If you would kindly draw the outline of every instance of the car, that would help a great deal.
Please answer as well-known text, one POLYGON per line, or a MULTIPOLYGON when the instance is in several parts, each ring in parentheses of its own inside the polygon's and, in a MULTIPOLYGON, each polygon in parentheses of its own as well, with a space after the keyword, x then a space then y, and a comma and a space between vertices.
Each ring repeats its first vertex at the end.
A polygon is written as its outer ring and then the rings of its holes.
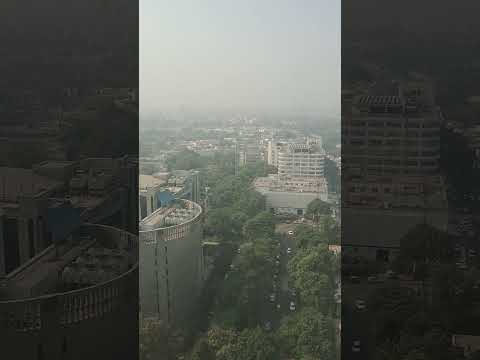
POLYGON ((238 248, 237 251, 238 254, 242 253, 241 252, 240 248, 238 248))
POLYGON ((276 272, 273 276, 274 279, 277 279, 278 278, 278 274, 276 272))
POLYGON ((268 332, 272 330, 272 325, 270 321, 267 321, 264 325, 265 330, 268 332))
POLYGON ((468 268, 465 262, 464 261, 460 261, 456 263, 456 265, 459 269, 464 270, 468 268))
POLYGON ((366 304, 364 300, 360 300, 360 299, 355 301, 355 306, 357 310, 365 310, 366 308, 366 304))
POLYGON ((280 309, 281 307, 280 303, 279 305, 278 303, 276 306, 277 309, 280 309))
POLYGON ((295 289, 291 290, 291 295, 294 297, 298 296, 297 295, 297 293, 295 289))
POLYGON ((293 234, 294 236, 294 231, 290 230, 289 232, 288 230, 288 235, 292 236, 293 234))
POLYGON ((280 254, 276 255, 276 260, 279 261, 280 259, 280 255, 278 255, 280 254))
POLYGON ((276 266, 280 266, 280 261, 278 260, 275 261, 276 266))
POLYGON ((290 309, 291 311, 295 311, 296 310, 296 306, 294 302, 292 302, 294 301, 290 302, 290 309))
POLYGON ((276 297, 275 293, 272 293, 272 295, 271 293, 269 297, 270 301, 271 302, 275 302, 276 297))
POLYGON ((469 252, 469 257, 475 257, 477 254, 475 250, 474 249, 470 249, 469 252))
POLYGON ((292 250, 291 248, 287 248, 287 254, 291 254, 292 250))
POLYGON ((353 340, 352 347, 352 352, 353 352, 357 353, 361 351, 361 342, 359 340, 355 340, 354 342, 353 340))

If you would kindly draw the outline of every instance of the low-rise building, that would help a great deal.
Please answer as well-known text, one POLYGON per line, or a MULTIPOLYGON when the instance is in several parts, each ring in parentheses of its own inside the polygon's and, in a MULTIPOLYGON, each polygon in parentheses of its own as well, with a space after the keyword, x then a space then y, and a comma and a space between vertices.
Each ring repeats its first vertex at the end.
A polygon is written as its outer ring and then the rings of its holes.
POLYGON ((301 178, 283 179, 274 174, 269 176, 257 178, 254 182, 255 190, 264 195, 266 199, 266 208, 273 213, 282 214, 290 214, 301 215, 305 214, 309 203, 317 198, 323 201, 328 201, 328 191, 326 181, 324 177, 310 178, 301 178))

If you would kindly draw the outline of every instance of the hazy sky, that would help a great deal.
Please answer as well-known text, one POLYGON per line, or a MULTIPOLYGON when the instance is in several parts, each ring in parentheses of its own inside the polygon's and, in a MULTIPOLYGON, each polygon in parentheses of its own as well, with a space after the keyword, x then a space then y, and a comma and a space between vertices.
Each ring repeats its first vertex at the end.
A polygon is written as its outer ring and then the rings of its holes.
POLYGON ((141 110, 143 114, 150 114, 183 106, 189 109, 234 109, 299 112, 316 112, 327 115, 339 114, 340 91, 340 0, 140 0, 140 72, 141 110))

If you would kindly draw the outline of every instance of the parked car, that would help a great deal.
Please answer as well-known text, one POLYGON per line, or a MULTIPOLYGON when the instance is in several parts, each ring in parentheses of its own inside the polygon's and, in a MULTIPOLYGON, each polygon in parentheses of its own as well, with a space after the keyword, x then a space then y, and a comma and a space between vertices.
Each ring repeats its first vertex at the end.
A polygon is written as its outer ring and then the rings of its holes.
POLYGON ((296 310, 296 306, 294 302, 292 302, 294 301, 290 302, 290 309, 291 311, 295 311, 296 310))
POLYGON ((292 250, 291 248, 287 248, 287 254, 291 254, 292 250))
POLYGON ((270 302, 275 302, 276 297, 275 293, 270 294, 270 298, 269 296, 270 302))
POLYGON ((293 234, 294 236, 294 231, 290 230, 289 232, 288 230, 288 235, 292 236, 293 234))

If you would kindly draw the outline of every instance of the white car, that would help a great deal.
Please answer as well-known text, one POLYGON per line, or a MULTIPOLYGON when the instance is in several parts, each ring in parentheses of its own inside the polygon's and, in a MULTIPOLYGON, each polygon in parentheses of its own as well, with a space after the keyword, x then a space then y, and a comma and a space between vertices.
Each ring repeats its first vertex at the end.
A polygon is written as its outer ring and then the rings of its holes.
POLYGON ((289 232, 288 230, 288 235, 292 236, 293 234, 294 236, 294 231, 290 230, 289 232))
POLYGON ((291 311, 295 311, 296 310, 296 306, 294 302, 292 302, 294 301, 290 302, 290 309, 291 311))
POLYGON ((357 353, 361 351, 361 342, 359 340, 355 340, 354 342, 353 340, 352 348, 352 352, 353 352, 357 353))
POLYGON ((276 297, 274 293, 270 294, 269 298, 270 300, 270 302, 275 302, 276 297))
POLYGON ((292 251, 291 248, 287 248, 287 254, 291 254, 292 251))
POLYGON ((364 310, 366 309, 366 305, 365 301, 361 300, 356 300, 355 302, 355 306, 357 310, 364 310))
POLYGON ((264 326, 264 327, 267 332, 272 330, 272 326, 270 321, 267 321, 264 326))
POLYGON ((278 308, 276 309, 278 309, 282 308, 281 307, 280 303, 279 305, 278 303, 276 307, 278 308))

